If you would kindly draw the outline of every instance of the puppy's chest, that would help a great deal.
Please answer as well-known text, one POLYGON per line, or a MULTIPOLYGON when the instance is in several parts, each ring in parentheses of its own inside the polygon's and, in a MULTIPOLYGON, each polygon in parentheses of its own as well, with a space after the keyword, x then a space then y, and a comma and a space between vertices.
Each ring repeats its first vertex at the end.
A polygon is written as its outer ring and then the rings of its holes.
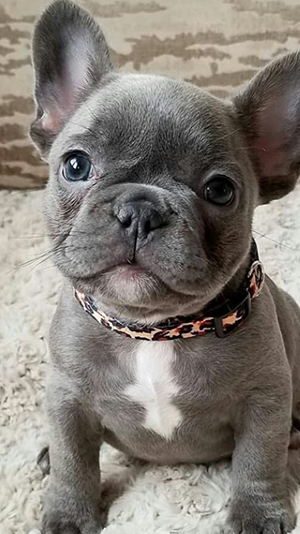
POLYGON ((151 430, 164 437, 170 439, 176 428, 180 427, 183 417, 181 412, 174 402, 180 391, 180 386, 176 378, 174 371, 175 352, 173 342, 168 342, 164 343, 143 341, 139 343, 133 357, 133 371, 134 381, 124 389, 124 394, 127 398, 141 406, 144 410, 144 416, 141 423, 144 428, 151 430))

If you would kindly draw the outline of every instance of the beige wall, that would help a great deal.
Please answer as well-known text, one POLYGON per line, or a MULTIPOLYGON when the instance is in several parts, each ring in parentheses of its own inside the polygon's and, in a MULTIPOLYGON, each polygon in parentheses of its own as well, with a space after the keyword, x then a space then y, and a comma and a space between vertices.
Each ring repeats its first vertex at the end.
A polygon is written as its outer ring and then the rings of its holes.
MULTIPOLYGON (((298 0, 160 0, 81 0, 81 4, 93 13, 102 27, 109 43, 114 61, 122 69, 130 71, 134 70, 147 73, 154 72, 188 80, 221 96, 229 96, 231 91, 248 79, 271 58, 299 47, 300 31, 300 4, 298 0)), ((33 108, 31 93, 33 80, 30 58, 30 44, 34 19, 47 3, 43 0, 0 0, 0 187, 18 188, 41 187, 47 178, 47 169, 39 159, 27 136, 33 108)))

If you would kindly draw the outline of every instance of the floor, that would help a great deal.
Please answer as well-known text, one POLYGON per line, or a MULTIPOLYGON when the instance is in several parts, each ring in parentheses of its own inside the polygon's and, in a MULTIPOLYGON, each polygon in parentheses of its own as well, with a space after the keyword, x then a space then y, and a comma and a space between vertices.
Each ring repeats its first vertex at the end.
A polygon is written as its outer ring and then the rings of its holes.
MULTIPOLYGON (((36 464, 36 456, 47 440, 47 428, 43 406, 45 375, 48 357, 47 341, 49 324, 56 304, 61 282, 60 277, 47 258, 47 241, 41 215, 43 192, 14 192, 0 191, 0 262, 3 287, 0 305, 0 426, 0 531, 4 534, 37 534, 41 510, 42 489, 48 482, 42 475, 36 464)), ((105 494, 108 499, 115 497, 110 509, 105 534, 197 534, 219 534, 225 521, 230 493, 231 475, 230 464, 223 463, 207 468, 203 466, 158 467, 128 462, 125 456, 106 446, 102 453, 102 468, 105 494)), ((300 305, 300 187, 285 199, 257 209, 254 224, 254 233, 267 271, 279 285, 289 291, 300 305)), ((300 513, 300 493, 295 504, 300 513)), ((300 520, 294 532, 300 533, 300 520)))

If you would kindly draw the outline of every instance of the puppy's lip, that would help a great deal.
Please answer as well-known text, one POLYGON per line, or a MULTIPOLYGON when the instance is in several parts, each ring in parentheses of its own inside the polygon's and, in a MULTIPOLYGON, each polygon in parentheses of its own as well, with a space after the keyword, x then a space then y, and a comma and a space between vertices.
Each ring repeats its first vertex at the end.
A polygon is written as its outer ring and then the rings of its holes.
POLYGON ((137 278, 144 275, 149 275, 145 269, 141 266, 139 264, 133 263, 123 263, 125 264, 120 264, 112 267, 105 272, 105 274, 113 275, 119 277, 123 279, 132 279, 137 278))
POLYGON ((137 263, 122 263, 118 264, 112 265, 102 270, 97 270, 94 272, 73 276, 73 279, 83 282, 94 282, 99 279, 109 277, 107 278, 120 279, 124 280, 132 281, 136 280, 141 277, 153 277, 150 272, 137 263))

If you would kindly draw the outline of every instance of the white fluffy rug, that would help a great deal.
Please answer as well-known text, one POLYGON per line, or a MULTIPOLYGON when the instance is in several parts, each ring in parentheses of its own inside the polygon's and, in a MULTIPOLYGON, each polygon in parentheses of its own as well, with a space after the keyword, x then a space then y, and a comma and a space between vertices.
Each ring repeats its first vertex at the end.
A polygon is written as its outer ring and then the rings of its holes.
MULTIPOLYGON (((20 264, 39 256, 46 250, 47 244, 41 214, 43 192, 13 192, 1 191, 0 196, 0 254, 1 276, 0 329, 0 392, 1 414, 0 455, 0 534, 37 534, 42 505, 41 501, 43 488, 47 483, 36 464, 36 457, 41 448, 47 441, 47 427, 43 409, 44 381, 48 355, 47 341, 49 324, 54 310, 61 282, 56 270, 40 260, 19 269, 20 264)), ((218 534, 225 522, 230 495, 231 467, 225 463, 209 467, 197 466, 159 467, 128 463, 124 456, 107 446, 102 453, 102 471, 108 496, 115 490, 117 497, 110 508, 105 534, 218 534)), ((257 236, 258 245, 267 271, 281 287, 285 288, 300 302, 300 187, 283 200, 257 210, 254 229, 268 237, 257 236)), ((295 504, 300 512, 300 493, 295 504)), ((294 532, 300 533, 300 516, 299 512, 299 525, 294 532)))

